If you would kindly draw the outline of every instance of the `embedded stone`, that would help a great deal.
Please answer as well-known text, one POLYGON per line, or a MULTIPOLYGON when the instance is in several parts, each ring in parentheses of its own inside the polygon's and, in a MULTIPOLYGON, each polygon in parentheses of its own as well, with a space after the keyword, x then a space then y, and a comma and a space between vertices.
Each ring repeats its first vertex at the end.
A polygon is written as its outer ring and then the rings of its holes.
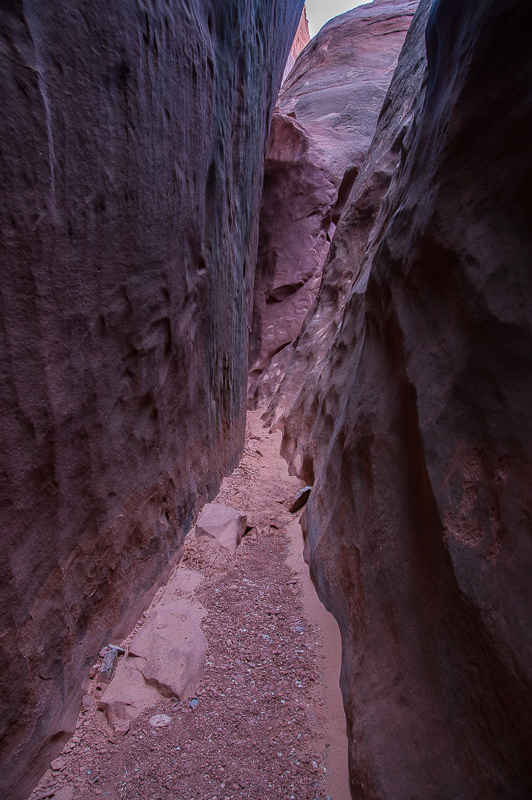
POLYGON ((196 537, 206 536, 215 539, 220 545, 234 559, 236 555, 236 551, 246 530, 247 522, 247 515, 234 509, 218 503, 209 503, 203 509, 196 524, 196 537))

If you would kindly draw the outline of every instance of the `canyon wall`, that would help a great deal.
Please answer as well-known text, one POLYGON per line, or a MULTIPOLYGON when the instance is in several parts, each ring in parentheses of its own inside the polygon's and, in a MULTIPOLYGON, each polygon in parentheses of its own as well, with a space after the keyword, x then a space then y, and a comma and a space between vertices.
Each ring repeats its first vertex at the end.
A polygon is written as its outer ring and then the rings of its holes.
POLYGON ((301 15, 297 31, 292 44, 285 67, 283 75, 283 83, 290 73, 299 55, 309 42, 311 37, 309 31, 308 22, 306 14, 306 9, 304 8, 301 15))
POLYGON ((264 405, 275 391, 291 354, 290 344, 297 336, 318 292, 324 262, 335 230, 354 182, 363 164, 373 137, 380 111, 418 0, 376 0, 330 20, 304 50, 283 86, 273 118, 266 160, 260 227, 250 368, 249 406, 264 405))
MULTIPOLYGON (((338 316, 336 325, 315 328, 328 341, 312 373, 303 369, 301 391, 280 419, 292 469, 314 484, 305 515, 306 553, 321 596, 339 620, 343 641, 342 687, 348 723, 351 780, 354 797, 369 800, 523 799, 532 796, 532 489, 531 355, 532 351, 532 193, 532 96, 531 5, 517 0, 437 0, 430 11, 426 33, 429 70, 426 80, 421 73, 424 20, 430 4, 422 0, 398 64, 416 93, 405 126, 396 125, 397 166, 368 237, 360 248, 353 225, 361 195, 354 186, 342 230, 336 232, 320 296, 338 316), (349 290, 341 308, 335 307, 341 273, 349 275, 349 290)), ((390 118, 400 86, 393 80, 380 123, 390 118)))
POLYGON ((267 129, 290 47, 301 15, 304 0, 193 0, 66 4, 51 0, 46 3, 5 2, 0 9, 1 164, 0 241, 2 264, 0 345, 2 356, 1 407, 1 498, 0 711, 1 797, 23 799, 51 757, 63 744, 75 725, 85 676, 99 648, 127 632, 177 559, 196 513, 239 459, 244 430, 249 327, 267 129))
POLYGON ((328 379, 322 379, 323 373, 330 370, 329 352, 343 317, 355 279, 363 292, 368 260, 363 272, 362 265, 369 240, 399 161, 412 134, 413 120, 424 99, 427 68, 425 31, 432 0, 423 0, 409 28, 402 53, 380 112, 375 134, 364 162, 345 201, 345 208, 340 218, 324 263, 318 295, 293 343, 273 359, 260 381, 261 397, 268 399, 264 383, 274 392, 265 413, 266 419, 284 429, 283 454, 291 461, 292 469, 299 473, 307 472, 308 482, 313 481, 310 435, 315 421, 315 399, 318 383, 328 387, 328 379))

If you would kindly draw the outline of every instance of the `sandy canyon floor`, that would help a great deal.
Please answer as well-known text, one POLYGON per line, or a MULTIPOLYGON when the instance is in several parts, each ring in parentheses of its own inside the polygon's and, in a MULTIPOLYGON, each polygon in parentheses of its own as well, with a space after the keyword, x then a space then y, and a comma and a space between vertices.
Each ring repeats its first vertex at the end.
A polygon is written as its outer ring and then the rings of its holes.
MULTIPOLYGON (((171 581, 178 586, 181 574, 199 573, 191 594, 208 612, 201 625, 209 645, 205 669, 194 695, 180 701, 162 697, 132 722, 125 736, 112 734, 97 703, 103 687, 94 677, 79 718, 76 733, 32 794, 32 800, 92 800, 96 797, 133 800, 276 800, 284 797, 293 800, 349 800, 345 723, 338 684, 340 664, 340 636, 335 622, 318 601, 302 557, 302 538, 297 516, 288 510, 301 484, 289 475, 279 454, 280 434, 266 431, 257 412, 248 414, 246 446, 239 468, 224 481, 216 501, 246 513, 251 530, 243 539, 234 562, 189 535, 183 558, 171 581), (165 727, 155 728, 149 721, 159 713, 170 718, 165 727)), ((164 587, 123 646, 127 646, 160 601, 164 587)))

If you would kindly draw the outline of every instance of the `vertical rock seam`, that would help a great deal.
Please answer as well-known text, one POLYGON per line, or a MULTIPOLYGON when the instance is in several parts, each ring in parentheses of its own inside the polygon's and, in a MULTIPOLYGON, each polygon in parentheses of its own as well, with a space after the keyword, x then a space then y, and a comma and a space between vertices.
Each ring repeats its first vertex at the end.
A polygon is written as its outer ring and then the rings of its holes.
POLYGON ((0 10, 1 173, 0 240, 3 277, 0 289, 1 409, 1 563, 0 796, 16 800, 24 798, 44 767, 72 731, 78 713, 85 673, 100 646, 126 633, 179 557, 185 536, 203 502, 215 495, 222 477, 237 463, 243 441, 249 332, 264 154, 269 121, 303 5, 302 0, 191 0, 176 2, 50 3, 7 3, 0 10))

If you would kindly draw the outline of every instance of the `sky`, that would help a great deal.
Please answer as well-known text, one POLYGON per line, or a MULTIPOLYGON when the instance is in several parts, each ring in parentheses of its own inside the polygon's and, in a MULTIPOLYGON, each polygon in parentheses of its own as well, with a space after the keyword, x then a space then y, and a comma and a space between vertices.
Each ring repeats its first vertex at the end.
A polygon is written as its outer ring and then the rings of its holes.
POLYGON ((368 1, 369 0, 306 0, 306 7, 310 33, 311 37, 315 36, 323 25, 330 19, 368 1))

